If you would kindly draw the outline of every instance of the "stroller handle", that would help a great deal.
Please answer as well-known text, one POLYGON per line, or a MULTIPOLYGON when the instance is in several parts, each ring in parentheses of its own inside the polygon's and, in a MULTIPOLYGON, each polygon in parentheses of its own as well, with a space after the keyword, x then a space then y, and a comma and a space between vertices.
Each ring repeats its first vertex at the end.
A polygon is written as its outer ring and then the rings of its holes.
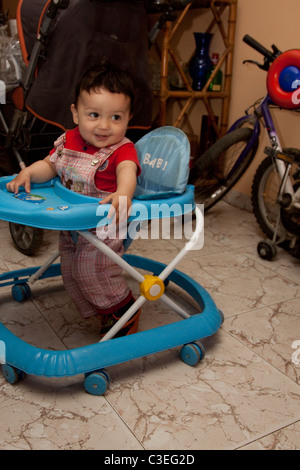
POLYGON ((47 16, 52 19, 53 19, 56 17, 58 9, 67 9, 69 5, 70 1, 71 0, 51 0, 47 13, 47 16))

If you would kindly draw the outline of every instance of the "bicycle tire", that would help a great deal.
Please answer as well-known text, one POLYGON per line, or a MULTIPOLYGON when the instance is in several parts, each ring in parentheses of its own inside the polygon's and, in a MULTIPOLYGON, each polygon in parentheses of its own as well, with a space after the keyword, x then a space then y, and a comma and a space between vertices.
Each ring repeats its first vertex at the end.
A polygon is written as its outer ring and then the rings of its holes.
MULTIPOLYGON (((280 177, 277 172, 274 160, 271 156, 267 156, 260 164, 255 173, 251 190, 251 197, 254 214, 258 224, 264 233, 269 239, 273 239, 276 228, 276 223, 278 215, 278 211, 280 211, 280 223, 278 228, 277 241, 283 239, 281 246, 288 248, 289 243, 287 244, 288 240, 295 234, 300 235, 300 225, 299 212, 287 211, 277 203, 277 197, 280 184, 280 177)), ((299 163, 295 162, 290 173, 292 179, 292 183, 295 190, 298 183, 293 180, 293 174, 296 174, 296 168, 299 163)))
POLYGON ((235 164, 251 138, 254 130, 249 127, 242 127, 234 130, 224 136, 214 143, 196 162, 190 173, 189 182, 195 185, 195 196, 196 202, 204 204, 204 210, 207 211, 223 198, 237 182, 246 171, 253 159, 257 151, 258 143, 257 138, 240 164, 234 169, 235 164))
POLYGON ((33 255, 39 249, 42 244, 43 240, 43 230, 39 228, 28 226, 10 222, 9 225, 10 233, 13 241, 17 249, 22 253, 29 256, 33 255))

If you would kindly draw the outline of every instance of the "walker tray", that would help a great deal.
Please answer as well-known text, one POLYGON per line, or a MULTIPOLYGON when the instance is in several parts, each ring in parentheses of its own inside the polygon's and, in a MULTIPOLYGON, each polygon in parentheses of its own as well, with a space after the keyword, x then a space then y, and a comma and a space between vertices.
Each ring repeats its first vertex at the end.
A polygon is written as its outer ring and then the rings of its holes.
MULTIPOLYGON (((31 191, 28 195, 22 187, 17 195, 6 190, 6 185, 14 176, 0 178, 0 219, 11 222, 45 229, 62 230, 85 230, 110 223, 110 219, 106 218, 110 204, 100 205, 99 199, 79 194, 72 191, 63 186, 58 177, 46 183, 31 184, 31 191)), ((151 200, 133 199, 130 220, 140 221, 156 218, 169 217, 169 207, 172 206, 172 216, 181 215, 192 210, 194 206, 194 186, 188 185, 184 194, 166 198, 151 200), (158 205, 159 210, 152 211, 153 202, 158 205)))

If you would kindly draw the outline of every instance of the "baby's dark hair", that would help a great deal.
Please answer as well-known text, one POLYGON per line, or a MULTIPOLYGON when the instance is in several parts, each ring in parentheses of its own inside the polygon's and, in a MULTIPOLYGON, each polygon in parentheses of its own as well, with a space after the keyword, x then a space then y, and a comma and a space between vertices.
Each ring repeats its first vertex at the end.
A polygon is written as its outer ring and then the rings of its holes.
POLYGON ((75 97, 74 104, 77 105, 78 98, 81 92, 84 91, 89 92, 98 88, 103 88, 112 93, 122 93, 130 98, 131 113, 133 112, 134 94, 134 85, 130 75, 109 62, 104 61, 97 65, 91 67, 83 73, 75 89, 75 97))

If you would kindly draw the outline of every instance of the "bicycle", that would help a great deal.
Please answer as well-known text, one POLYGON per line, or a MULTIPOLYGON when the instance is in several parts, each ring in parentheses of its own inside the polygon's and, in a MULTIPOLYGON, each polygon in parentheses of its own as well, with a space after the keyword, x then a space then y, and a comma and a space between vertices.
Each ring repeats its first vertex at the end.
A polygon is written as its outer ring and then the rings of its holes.
MULTIPOLYGON (((277 245, 284 246, 296 257, 300 257, 300 152, 296 149, 282 149, 271 113, 271 107, 289 107, 287 106, 278 106, 271 97, 269 88, 267 95, 257 101, 245 111, 245 115, 238 119, 230 128, 227 133, 212 145, 196 162, 190 173, 190 183, 195 185, 196 201, 203 204, 206 212, 225 196, 246 171, 256 155, 261 131, 261 123, 267 132, 271 146, 265 149, 267 156, 260 164, 255 174, 251 190, 251 198, 254 214, 259 225, 268 238, 258 243, 257 251, 261 258, 270 260, 276 255, 277 245)), ((253 63, 263 70, 268 71, 274 62, 283 53, 273 44, 271 52, 247 34, 243 39, 247 44, 263 55, 265 61, 261 64, 255 61, 243 61, 253 63)))

